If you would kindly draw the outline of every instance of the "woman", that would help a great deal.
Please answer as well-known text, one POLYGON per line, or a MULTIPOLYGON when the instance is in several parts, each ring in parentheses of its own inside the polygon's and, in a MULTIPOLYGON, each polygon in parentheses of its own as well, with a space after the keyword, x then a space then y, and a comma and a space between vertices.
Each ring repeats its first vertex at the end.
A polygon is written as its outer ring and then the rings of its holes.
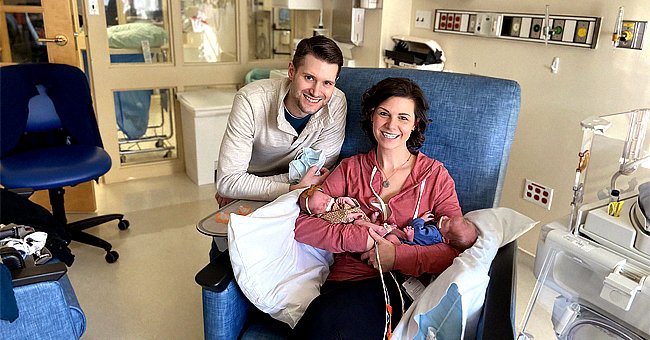
POLYGON ((362 127, 376 147, 368 153, 347 158, 332 172, 323 185, 322 190, 333 197, 346 196, 356 198, 367 216, 380 212, 376 225, 360 219, 353 224, 331 224, 321 219, 304 214, 300 215, 296 223, 295 240, 335 253, 335 260, 327 280, 321 289, 321 295, 311 303, 294 331, 297 338, 377 339, 384 335, 388 318, 392 328, 396 326, 403 312, 398 283, 389 275, 379 276, 379 267, 383 272, 396 271, 413 277, 428 273, 437 274, 449 267, 459 252, 445 243, 425 246, 396 245, 382 238, 385 233, 380 226, 385 223, 403 228, 424 212, 431 211, 437 220, 442 216, 462 216, 453 180, 441 163, 417 151, 423 145, 427 121, 428 104, 420 88, 412 80, 401 78, 388 78, 381 81, 367 91, 362 97, 362 127), (385 305, 384 285, 390 297, 390 309, 385 305), (392 308, 392 319, 387 317, 387 313, 392 308))

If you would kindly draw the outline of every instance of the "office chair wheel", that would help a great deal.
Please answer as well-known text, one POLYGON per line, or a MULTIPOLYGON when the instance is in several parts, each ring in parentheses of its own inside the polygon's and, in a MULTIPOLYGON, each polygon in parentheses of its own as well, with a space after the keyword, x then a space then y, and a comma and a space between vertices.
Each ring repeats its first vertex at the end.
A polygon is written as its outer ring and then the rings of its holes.
POLYGON ((128 220, 120 220, 118 223, 118 228, 121 230, 125 230, 129 228, 130 224, 128 220))
POLYGON ((110 263, 114 263, 119 258, 119 254, 116 251, 112 250, 106 253, 105 258, 106 262, 110 263))

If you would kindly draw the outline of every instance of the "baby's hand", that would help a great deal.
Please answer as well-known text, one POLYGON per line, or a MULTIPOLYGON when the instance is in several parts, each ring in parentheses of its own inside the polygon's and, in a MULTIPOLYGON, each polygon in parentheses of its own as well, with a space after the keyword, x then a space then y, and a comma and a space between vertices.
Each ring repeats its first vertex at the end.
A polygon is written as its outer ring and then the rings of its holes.
POLYGON ((369 218, 372 223, 376 223, 378 219, 379 215, 379 212, 376 211, 372 213, 369 218))
POLYGON ((424 220, 425 223, 434 220, 434 214, 430 211, 426 211, 428 212, 423 213, 420 218, 424 220))
POLYGON ((347 216, 346 220, 349 221, 346 223, 349 223, 356 220, 361 219, 363 218, 364 214, 363 212, 351 212, 347 214, 347 216))
POLYGON ((404 229, 404 233, 406 234, 406 238, 408 241, 413 242, 414 240, 414 230, 412 226, 406 226, 404 229))
POLYGON ((356 207, 358 206, 356 202, 350 197, 339 197, 335 199, 336 203, 340 206, 342 206, 345 204, 346 204, 351 207, 356 207))

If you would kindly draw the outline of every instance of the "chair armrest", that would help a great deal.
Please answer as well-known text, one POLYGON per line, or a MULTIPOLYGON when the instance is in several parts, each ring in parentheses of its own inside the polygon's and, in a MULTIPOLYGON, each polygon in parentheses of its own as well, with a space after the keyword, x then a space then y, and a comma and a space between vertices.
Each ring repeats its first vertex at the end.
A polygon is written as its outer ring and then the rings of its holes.
POLYGON ((67 268, 65 264, 61 262, 54 263, 50 263, 41 265, 30 266, 20 269, 11 270, 12 278, 12 283, 14 287, 17 287, 40 282, 47 281, 54 281, 58 280, 67 272, 67 268))
POLYGON ((516 240, 500 248, 496 256, 491 265, 489 272, 490 280, 486 292, 485 302, 478 325, 477 336, 478 339, 505 339, 509 333, 511 339, 516 337, 515 320, 516 294, 516 264, 517 244, 516 240))
POLYGON ((222 292, 234 278, 233 271, 229 256, 228 249, 222 252, 208 264, 196 274, 195 279, 196 283, 209 290, 217 292, 222 292))

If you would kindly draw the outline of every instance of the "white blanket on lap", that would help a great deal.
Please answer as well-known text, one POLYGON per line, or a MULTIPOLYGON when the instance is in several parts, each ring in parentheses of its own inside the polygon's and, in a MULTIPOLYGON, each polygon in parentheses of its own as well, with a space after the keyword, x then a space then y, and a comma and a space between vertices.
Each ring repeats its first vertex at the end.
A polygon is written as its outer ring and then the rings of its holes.
POLYGON ((329 274, 329 267, 333 261, 333 256, 328 252, 295 241, 294 236, 295 222, 299 214, 298 197, 302 190, 295 190, 284 195, 247 216, 231 214, 228 229, 229 253, 236 281, 244 294, 258 309, 287 324, 294 327, 311 301, 319 295, 321 286, 329 274))
MULTIPOLYGON (((258 308, 292 327, 296 325, 309 304, 320 293, 320 287, 327 277, 333 258, 330 253, 295 241, 294 236, 295 221, 299 213, 297 199, 302 190, 296 190, 282 196, 248 216, 231 214, 228 230, 230 256, 236 280, 245 296, 258 308)), ((495 208, 470 212, 465 216, 475 223, 480 231, 476 244, 456 258, 451 266, 426 288, 422 295, 409 309, 395 330, 395 339, 425 339, 430 326, 440 339, 473 338, 484 299, 485 291, 489 278, 487 273, 499 247, 512 241, 536 224, 527 217, 507 208, 495 208)))

